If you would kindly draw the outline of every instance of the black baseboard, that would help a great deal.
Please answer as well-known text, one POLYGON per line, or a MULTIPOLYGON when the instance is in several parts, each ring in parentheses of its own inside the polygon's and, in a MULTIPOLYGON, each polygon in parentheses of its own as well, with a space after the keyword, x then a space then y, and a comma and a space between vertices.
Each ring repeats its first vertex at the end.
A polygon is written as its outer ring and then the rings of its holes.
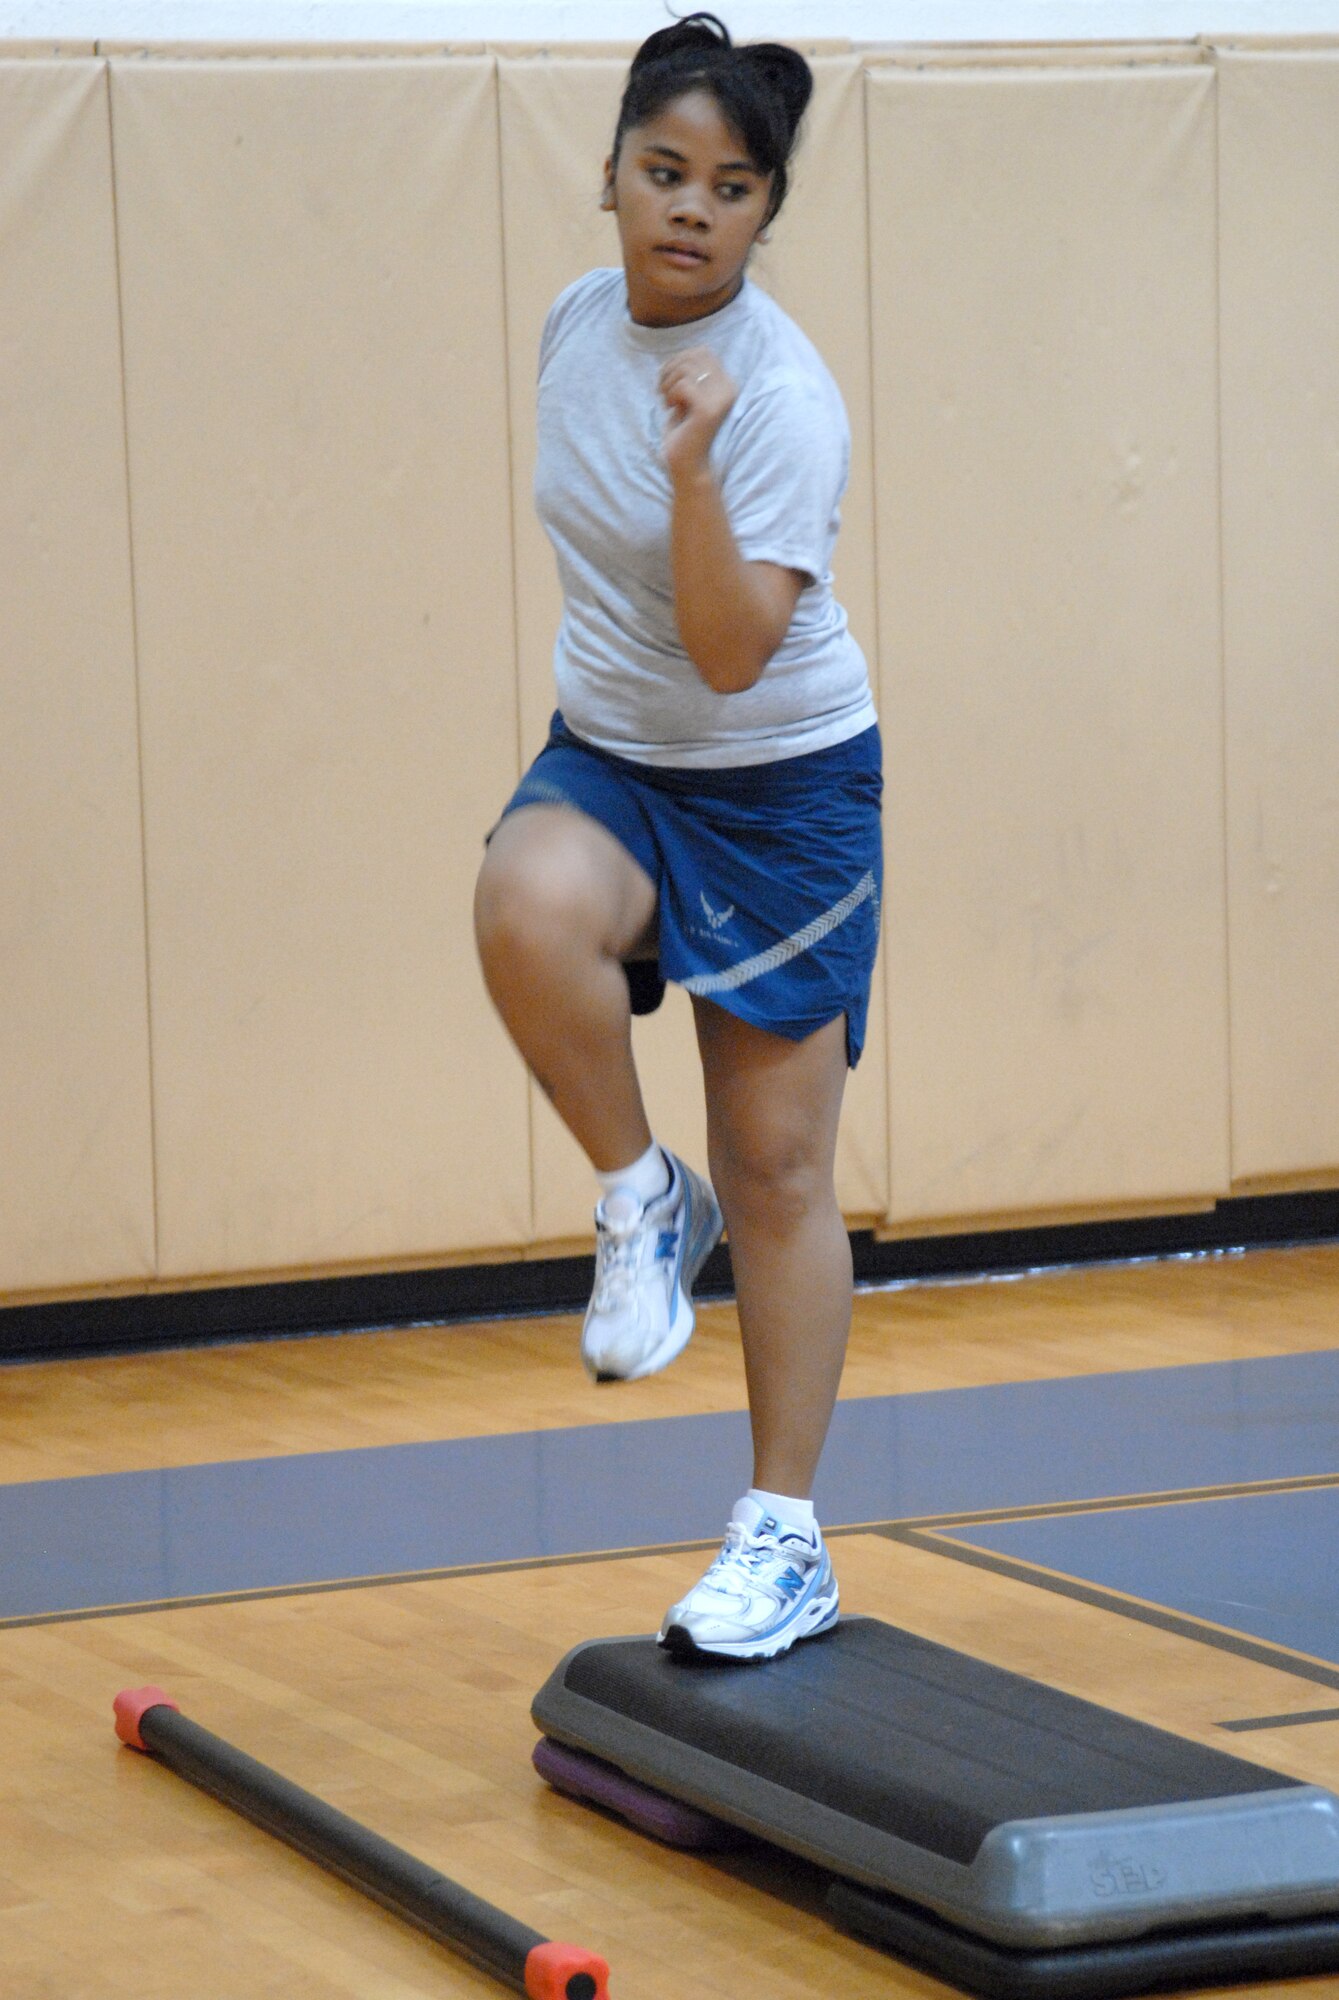
MULTIPOLYGON (((592 1258, 574 1257, 263 1283, 0 1308, 0 1360, 25 1360, 130 1351, 421 1323, 443 1323, 581 1311, 590 1293, 592 1258)), ((1225 1199, 1206 1213, 879 1241, 868 1230, 851 1233, 856 1282, 875 1283, 981 1276, 1071 1265, 1339 1240, 1338 1190, 1225 1199)), ((722 1246, 710 1257, 696 1288, 699 1297, 729 1297, 732 1287, 728 1248, 722 1246)))

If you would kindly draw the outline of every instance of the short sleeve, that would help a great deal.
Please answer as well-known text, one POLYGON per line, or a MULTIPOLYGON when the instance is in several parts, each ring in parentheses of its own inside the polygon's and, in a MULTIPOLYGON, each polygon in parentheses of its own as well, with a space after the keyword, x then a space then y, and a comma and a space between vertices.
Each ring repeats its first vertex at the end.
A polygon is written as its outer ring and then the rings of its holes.
POLYGON ((849 469, 849 432, 838 392, 825 393, 824 385, 787 372, 758 385, 726 439, 719 473, 725 506, 739 552, 744 560, 766 562, 800 571, 811 584, 827 575, 849 469))
POLYGON ((598 312, 607 302, 611 294, 621 294, 624 280, 620 267, 589 270, 565 287, 548 310, 541 335, 537 373, 541 377, 554 350, 592 309, 598 312))

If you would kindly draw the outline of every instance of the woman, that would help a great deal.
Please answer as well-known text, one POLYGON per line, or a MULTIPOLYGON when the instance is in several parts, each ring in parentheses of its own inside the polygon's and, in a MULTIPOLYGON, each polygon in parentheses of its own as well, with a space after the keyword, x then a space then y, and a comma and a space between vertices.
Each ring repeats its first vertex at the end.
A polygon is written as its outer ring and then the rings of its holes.
POLYGON ((583 1358, 596 1379, 644 1377, 679 1353, 693 1330, 692 1281, 726 1223, 745 1350, 755 1482, 735 1507, 720 1556, 665 1617, 660 1640, 674 1653, 768 1658, 837 1621, 838 1589, 809 1495, 835 1399, 851 1320, 851 1259, 832 1172, 845 1071, 859 1056, 879 926, 879 740, 865 663, 832 596, 829 565, 850 453, 845 413, 835 383, 805 336, 745 275, 750 253, 779 211, 812 76, 799 54, 771 43, 736 48, 716 17, 698 13, 649 38, 633 61, 605 174, 603 205, 618 221, 623 268, 589 273, 560 296, 546 322, 540 357, 537 503, 557 556, 566 604, 555 653, 559 706, 548 742, 492 834, 478 886, 475 924, 487 986, 514 1041, 597 1171, 597 1277, 582 1336, 583 1358), (712 1187, 653 1140, 631 1051, 630 1014, 657 1005, 667 978, 690 991, 703 1067, 712 1187))

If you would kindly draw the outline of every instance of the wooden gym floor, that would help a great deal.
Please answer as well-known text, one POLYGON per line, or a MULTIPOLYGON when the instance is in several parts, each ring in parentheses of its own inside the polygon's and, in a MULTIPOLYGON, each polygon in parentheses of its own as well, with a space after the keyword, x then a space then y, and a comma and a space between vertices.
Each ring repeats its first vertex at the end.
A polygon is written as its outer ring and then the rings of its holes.
MULTIPOLYGON (((10 2000, 321 2000, 493 1995, 502 1989, 114 1740, 109 1703, 121 1686, 157 1682, 192 1716, 530 1923, 608 1956, 615 2000, 817 2000, 817 1996, 940 1996, 948 1990, 835 1931, 821 1912, 821 1880, 798 1862, 681 1856, 550 1792, 531 1773, 530 1698, 565 1648, 593 1635, 651 1629, 704 1560, 684 1543, 614 1554, 636 1480, 697 1481, 674 1441, 745 1403, 733 1312, 710 1306, 685 1358, 653 1381, 596 1390, 579 1371, 571 1318, 374 1333, 5 1368, 0 1374, 0 1501, 37 1508, 27 1566, 28 1607, 0 1606, 0 1987, 10 2000), (371 1468, 393 1514, 407 1446, 552 1432, 579 1439, 584 1518, 604 1522, 589 1552, 339 1587, 208 1594, 188 1569, 153 1584, 154 1609, 110 1609, 87 1580, 102 1509, 129 1504, 114 1536, 134 1538, 136 1495, 179 1491, 133 1481, 164 1468, 235 1468, 257 1488, 310 1466, 371 1468)), ((842 1439, 901 1435, 925 1460, 903 1514, 828 1516, 846 1609, 865 1611, 1304 1779, 1339 1787, 1339 1601, 1331 1524, 1339 1528, 1339 1248, 1322 1247, 862 1294, 843 1393, 842 1439), (1003 1504, 979 1504, 992 1438, 1009 1433, 1015 1458, 1003 1504), (969 1505, 921 1505, 959 1478, 958 1459, 969 1505), (1232 1566, 1263 1559, 1267 1584, 1235 1585, 1232 1566), (1041 1560, 1059 1531, 1081 1538, 1067 1561, 1041 1560)), ((1334 2000, 1333 1979, 1234 1989, 1334 2000)), ((855 1493, 869 1468, 836 1466, 834 1492, 855 1493)), ((162 1521, 144 1520, 145 1545, 168 1545, 162 1521)), ((282 1555, 288 1524, 276 1508, 268 1532, 282 1555)), ((227 1545, 228 1505, 211 1531, 227 1545)))

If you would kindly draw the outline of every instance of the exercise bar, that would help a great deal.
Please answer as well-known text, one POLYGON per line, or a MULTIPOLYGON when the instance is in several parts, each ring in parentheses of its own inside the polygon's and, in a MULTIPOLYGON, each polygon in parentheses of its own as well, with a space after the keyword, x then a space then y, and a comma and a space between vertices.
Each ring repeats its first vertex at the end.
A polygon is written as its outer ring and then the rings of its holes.
POLYGON ((581 1948, 549 1940, 182 1715, 176 1703, 155 1686, 123 1691, 113 1702, 117 1734, 122 1743, 147 1754, 425 1932, 463 1954, 477 1966, 533 2000, 608 2000, 608 1966, 604 1960, 581 1948))

